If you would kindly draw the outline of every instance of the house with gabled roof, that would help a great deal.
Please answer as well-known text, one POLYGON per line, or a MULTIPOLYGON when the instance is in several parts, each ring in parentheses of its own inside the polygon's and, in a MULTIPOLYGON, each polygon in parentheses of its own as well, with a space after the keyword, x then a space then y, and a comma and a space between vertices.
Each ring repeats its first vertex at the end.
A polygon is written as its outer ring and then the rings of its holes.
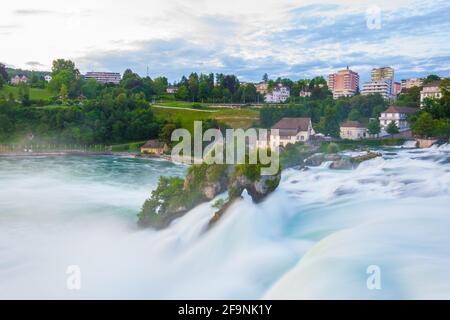
POLYGON ((358 121, 347 121, 340 125, 340 135, 341 139, 357 140, 367 138, 368 134, 368 129, 358 121))
POLYGON ((311 136, 315 134, 312 124, 311 118, 283 118, 278 122, 271 128, 270 135, 270 144, 271 148, 275 149, 277 147, 285 147, 289 144, 294 144, 298 142, 310 142, 311 136))
POLYGON ((409 130, 409 125, 406 120, 409 115, 418 112, 416 108, 405 107, 391 106, 388 109, 381 113, 380 119, 380 127, 385 130, 391 122, 395 122, 396 126, 401 130, 409 130))

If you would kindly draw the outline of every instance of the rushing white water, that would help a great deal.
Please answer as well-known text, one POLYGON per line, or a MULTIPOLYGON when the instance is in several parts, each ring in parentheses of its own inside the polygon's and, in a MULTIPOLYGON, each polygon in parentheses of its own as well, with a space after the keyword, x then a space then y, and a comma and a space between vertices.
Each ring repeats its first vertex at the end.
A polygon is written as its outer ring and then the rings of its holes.
POLYGON ((135 226, 136 214, 161 174, 181 175, 185 168, 162 162, 120 158, 0 158, 0 298, 162 298, 241 298, 245 299, 262 298, 450 298, 450 151, 448 146, 421 150, 400 148, 383 152, 383 157, 365 162, 357 170, 335 171, 323 166, 304 171, 288 170, 284 172, 281 186, 263 203, 255 205, 246 197, 234 204, 215 228, 205 234, 204 229, 215 210, 208 204, 199 205, 164 231, 140 230, 135 226), (66 288, 66 270, 68 265, 78 265, 81 269, 81 290, 71 291, 66 288), (382 290, 368 290, 366 269, 371 265, 380 266, 382 290))

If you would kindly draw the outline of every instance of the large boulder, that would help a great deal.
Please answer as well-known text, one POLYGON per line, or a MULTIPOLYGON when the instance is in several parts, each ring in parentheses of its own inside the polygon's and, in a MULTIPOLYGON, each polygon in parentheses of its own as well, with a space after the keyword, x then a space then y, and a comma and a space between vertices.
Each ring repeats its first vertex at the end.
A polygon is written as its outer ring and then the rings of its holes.
POLYGON ((251 197, 254 202, 258 203, 265 199, 267 196, 277 188, 280 182, 281 178, 281 170, 276 175, 266 176, 257 175, 256 177, 248 174, 245 170, 241 170, 237 167, 235 171, 230 180, 229 186, 229 190, 230 198, 237 197, 241 196, 242 193, 245 189, 251 197))
POLYGON ((362 162, 374 159, 375 158, 382 156, 380 153, 370 152, 370 151, 366 153, 366 154, 358 156, 352 157, 342 157, 341 159, 333 161, 330 166, 330 169, 341 170, 345 170, 357 168, 362 162))

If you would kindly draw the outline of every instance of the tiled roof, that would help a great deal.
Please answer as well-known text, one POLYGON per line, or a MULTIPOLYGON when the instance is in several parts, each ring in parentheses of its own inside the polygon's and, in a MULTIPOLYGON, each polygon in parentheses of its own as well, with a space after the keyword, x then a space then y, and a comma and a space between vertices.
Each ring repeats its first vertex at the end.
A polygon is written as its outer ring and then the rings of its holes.
POLYGON ((157 140, 149 140, 147 143, 142 146, 142 148, 163 148, 164 146, 164 144, 157 140))
POLYGON ((388 109, 383 112, 384 113, 414 113, 418 110, 415 108, 406 107, 390 106, 388 109))
POLYGON ((308 130, 310 126, 311 120, 310 118, 283 118, 271 128, 273 129, 288 130, 304 131, 308 131, 308 130))
POLYGON ((356 121, 348 121, 344 123, 340 126, 342 127, 349 128, 365 128, 360 122, 356 121))
POLYGON ((436 80, 434 81, 433 81, 427 84, 423 85, 423 87, 439 87, 441 83, 441 81, 440 80, 436 80))

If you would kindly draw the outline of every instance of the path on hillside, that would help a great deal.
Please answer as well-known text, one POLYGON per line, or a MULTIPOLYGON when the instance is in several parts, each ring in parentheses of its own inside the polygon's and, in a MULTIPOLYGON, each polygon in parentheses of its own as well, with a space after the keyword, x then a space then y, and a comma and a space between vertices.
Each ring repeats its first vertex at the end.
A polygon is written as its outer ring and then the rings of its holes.
POLYGON ((166 109, 184 110, 200 112, 206 112, 213 113, 221 111, 219 110, 209 110, 197 109, 191 108, 175 107, 165 106, 155 105, 151 105, 151 107, 166 109))

